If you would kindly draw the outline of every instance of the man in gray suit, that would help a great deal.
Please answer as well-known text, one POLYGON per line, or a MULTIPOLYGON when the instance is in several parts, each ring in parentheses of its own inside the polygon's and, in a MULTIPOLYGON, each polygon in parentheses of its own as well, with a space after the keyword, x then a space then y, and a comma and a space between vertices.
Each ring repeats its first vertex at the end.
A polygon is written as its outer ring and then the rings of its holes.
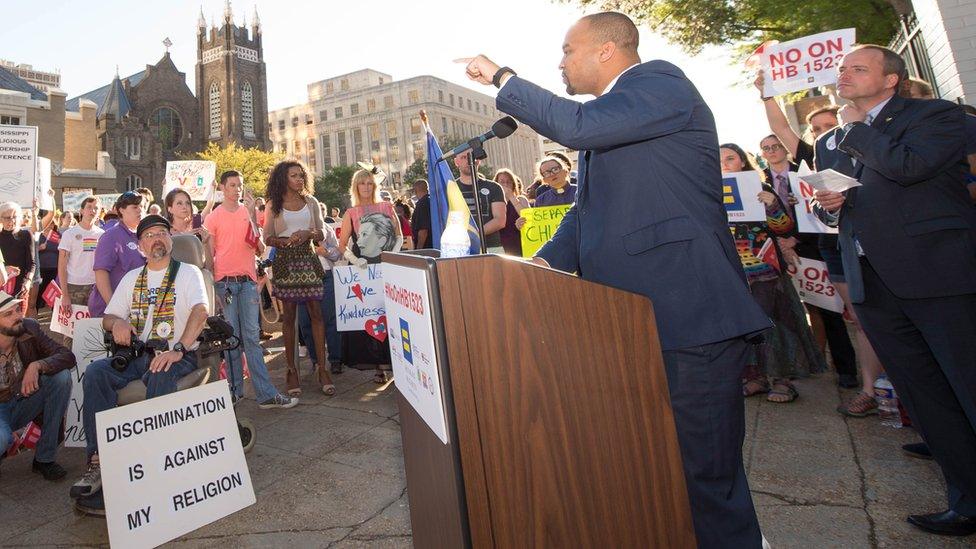
POLYGON ((553 238, 536 254, 535 262, 568 272, 577 272, 584 279, 642 294, 653 300, 697 539, 700 547, 760 547, 761 537, 742 462, 744 416, 740 377, 749 349, 748 340, 771 325, 751 296, 727 224, 723 203, 718 144, 713 115, 696 89, 677 67, 661 60, 642 63, 637 53, 638 32, 631 19, 619 13, 598 13, 581 18, 567 33, 560 67, 570 95, 591 94, 598 98, 584 103, 560 98, 481 56, 464 60, 469 78, 500 87, 496 107, 529 125, 540 134, 580 152, 578 192, 575 205, 568 211, 553 238))

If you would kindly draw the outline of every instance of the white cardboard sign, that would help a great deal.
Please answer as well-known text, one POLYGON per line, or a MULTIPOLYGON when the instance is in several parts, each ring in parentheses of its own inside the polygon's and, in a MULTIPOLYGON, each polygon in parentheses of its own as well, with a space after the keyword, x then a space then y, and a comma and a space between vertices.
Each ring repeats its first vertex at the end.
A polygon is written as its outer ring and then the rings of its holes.
POLYGON ((51 318, 50 327, 51 331, 61 334, 67 337, 73 337, 73 334, 76 322, 83 319, 89 318, 90 314, 87 306, 76 305, 72 305, 72 310, 70 315, 63 315, 61 309, 61 302, 68 297, 63 295, 55 299, 51 318))
POLYGON ((384 294, 389 325, 389 339, 393 372, 397 388, 424 421, 444 444, 449 443, 433 333, 433 318, 427 281, 424 271, 386 263, 384 270, 384 294))
POLYGON ((163 192, 163 197, 171 190, 175 188, 181 188, 189 194, 192 200, 208 200, 214 188, 214 183, 216 176, 216 164, 212 161, 167 161, 166 166, 165 182, 163 192))
POLYGON ((62 211, 80 212, 81 204, 84 200, 86 198, 93 195, 92 189, 77 189, 73 190, 62 190, 62 211))
POLYGON ((813 210, 815 188, 803 179, 810 173, 805 163, 802 163, 798 172, 789 174, 789 181, 792 195, 798 200, 795 208, 797 227, 798 232, 805 233, 838 234, 838 229, 824 224, 816 215, 813 210))
POLYGON ((52 163, 50 159, 38 156, 38 190, 39 208, 51 211, 55 209, 54 199, 54 195, 51 184, 52 170, 52 163))
POLYGON ((839 65, 844 55, 849 52, 855 41, 855 28, 848 28, 820 33, 785 42, 769 45, 763 49, 761 61, 764 75, 764 96, 769 97, 836 83, 839 65))
POLYGON ((83 380, 87 367, 91 362, 109 356, 103 341, 102 318, 85 318, 76 321, 74 327, 74 336, 72 340, 72 350, 78 364, 71 370, 73 384, 66 417, 66 438, 64 443, 66 447, 86 447, 87 441, 84 430, 82 414, 84 402, 83 380))
POLYGON ((38 182, 38 158, 37 154, 38 130, 37 126, 0 125, 0 202, 13 201, 26 208, 31 207, 34 199, 38 182))
POLYGON ((115 547, 155 547, 253 504, 256 500, 241 443, 226 379, 201 386, 100 412, 96 416, 98 441, 109 541, 115 547))
POLYGON ((758 171, 747 171, 723 174, 722 186, 723 190, 723 204, 727 212, 729 223, 744 222, 766 222, 765 206, 758 200, 758 195, 762 190, 762 185, 758 171))
POLYGON ((843 313, 843 302, 838 292, 829 279, 825 262, 801 257, 799 268, 787 263, 787 271, 790 275, 797 292, 802 301, 818 307, 839 313, 843 313))
POLYGON ((354 266, 337 266, 333 267, 337 322, 337 331, 355 331, 364 330, 381 340, 387 339, 383 333, 386 329, 386 311, 383 293, 383 274, 385 267, 381 264, 370 264, 364 269, 354 266))

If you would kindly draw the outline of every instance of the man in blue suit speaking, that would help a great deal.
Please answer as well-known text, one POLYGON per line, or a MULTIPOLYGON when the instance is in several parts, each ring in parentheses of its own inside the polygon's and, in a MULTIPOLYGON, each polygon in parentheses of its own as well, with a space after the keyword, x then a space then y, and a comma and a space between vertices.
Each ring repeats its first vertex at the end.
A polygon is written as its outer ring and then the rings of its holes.
POLYGON ((653 300, 697 538, 700 547, 760 547, 761 537, 742 462, 744 414, 740 377, 749 349, 748 340, 771 325, 751 296, 729 230, 723 205, 717 134, 712 113, 694 86, 675 65, 662 61, 641 62, 637 52, 638 29, 626 15, 608 12, 584 16, 567 32, 560 66, 569 95, 590 94, 597 98, 584 103, 561 98, 515 75, 511 68, 501 67, 483 56, 461 60, 470 79, 500 87, 496 106, 552 140, 580 151, 577 201, 565 216, 554 237, 537 254, 533 261, 559 270, 577 273, 584 279, 642 294, 653 300))

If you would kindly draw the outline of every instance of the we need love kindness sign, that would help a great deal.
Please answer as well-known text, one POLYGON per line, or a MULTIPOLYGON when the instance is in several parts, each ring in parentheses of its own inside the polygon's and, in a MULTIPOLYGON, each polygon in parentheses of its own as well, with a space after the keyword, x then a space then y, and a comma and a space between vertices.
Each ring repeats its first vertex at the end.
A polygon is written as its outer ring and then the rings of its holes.
POLYGON ((97 433, 109 540, 113 547, 155 547, 255 503, 255 497, 237 426, 227 381, 221 381, 100 412, 96 416, 97 433))
POLYGON ((769 97, 836 83, 837 79, 837 70, 844 55, 849 52, 855 42, 855 28, 848 28, 816 34, 793 40, 764 46, 760 52, 764 83, 763 96, 769 97))
POLYGON ((362 268, 355 266, 337 266, 333 267, 337 325, 337 331, 358 331, 363 330, 378 341, 385 342, 388 336, 386 310, 384 295, 383 274, 382 264, 372 264, 362 268))

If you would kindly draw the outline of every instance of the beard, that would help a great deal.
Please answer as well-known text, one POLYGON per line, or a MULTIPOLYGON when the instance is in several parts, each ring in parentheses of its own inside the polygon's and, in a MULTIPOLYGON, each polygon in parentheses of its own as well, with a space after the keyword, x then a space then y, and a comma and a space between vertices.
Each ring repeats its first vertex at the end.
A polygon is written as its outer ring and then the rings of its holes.
POLYGON ((8 328, 4 328, 0 327, 0 334, 12 337, 18 337, 26 333, 26 329, 23 324, 22 319, 8 328))
POLYGON ((150 253, 150 257, 155 260, 161 259, 169 255, 169 251, 168 251, 163 243, 157 241, 152 247, 150 253))

